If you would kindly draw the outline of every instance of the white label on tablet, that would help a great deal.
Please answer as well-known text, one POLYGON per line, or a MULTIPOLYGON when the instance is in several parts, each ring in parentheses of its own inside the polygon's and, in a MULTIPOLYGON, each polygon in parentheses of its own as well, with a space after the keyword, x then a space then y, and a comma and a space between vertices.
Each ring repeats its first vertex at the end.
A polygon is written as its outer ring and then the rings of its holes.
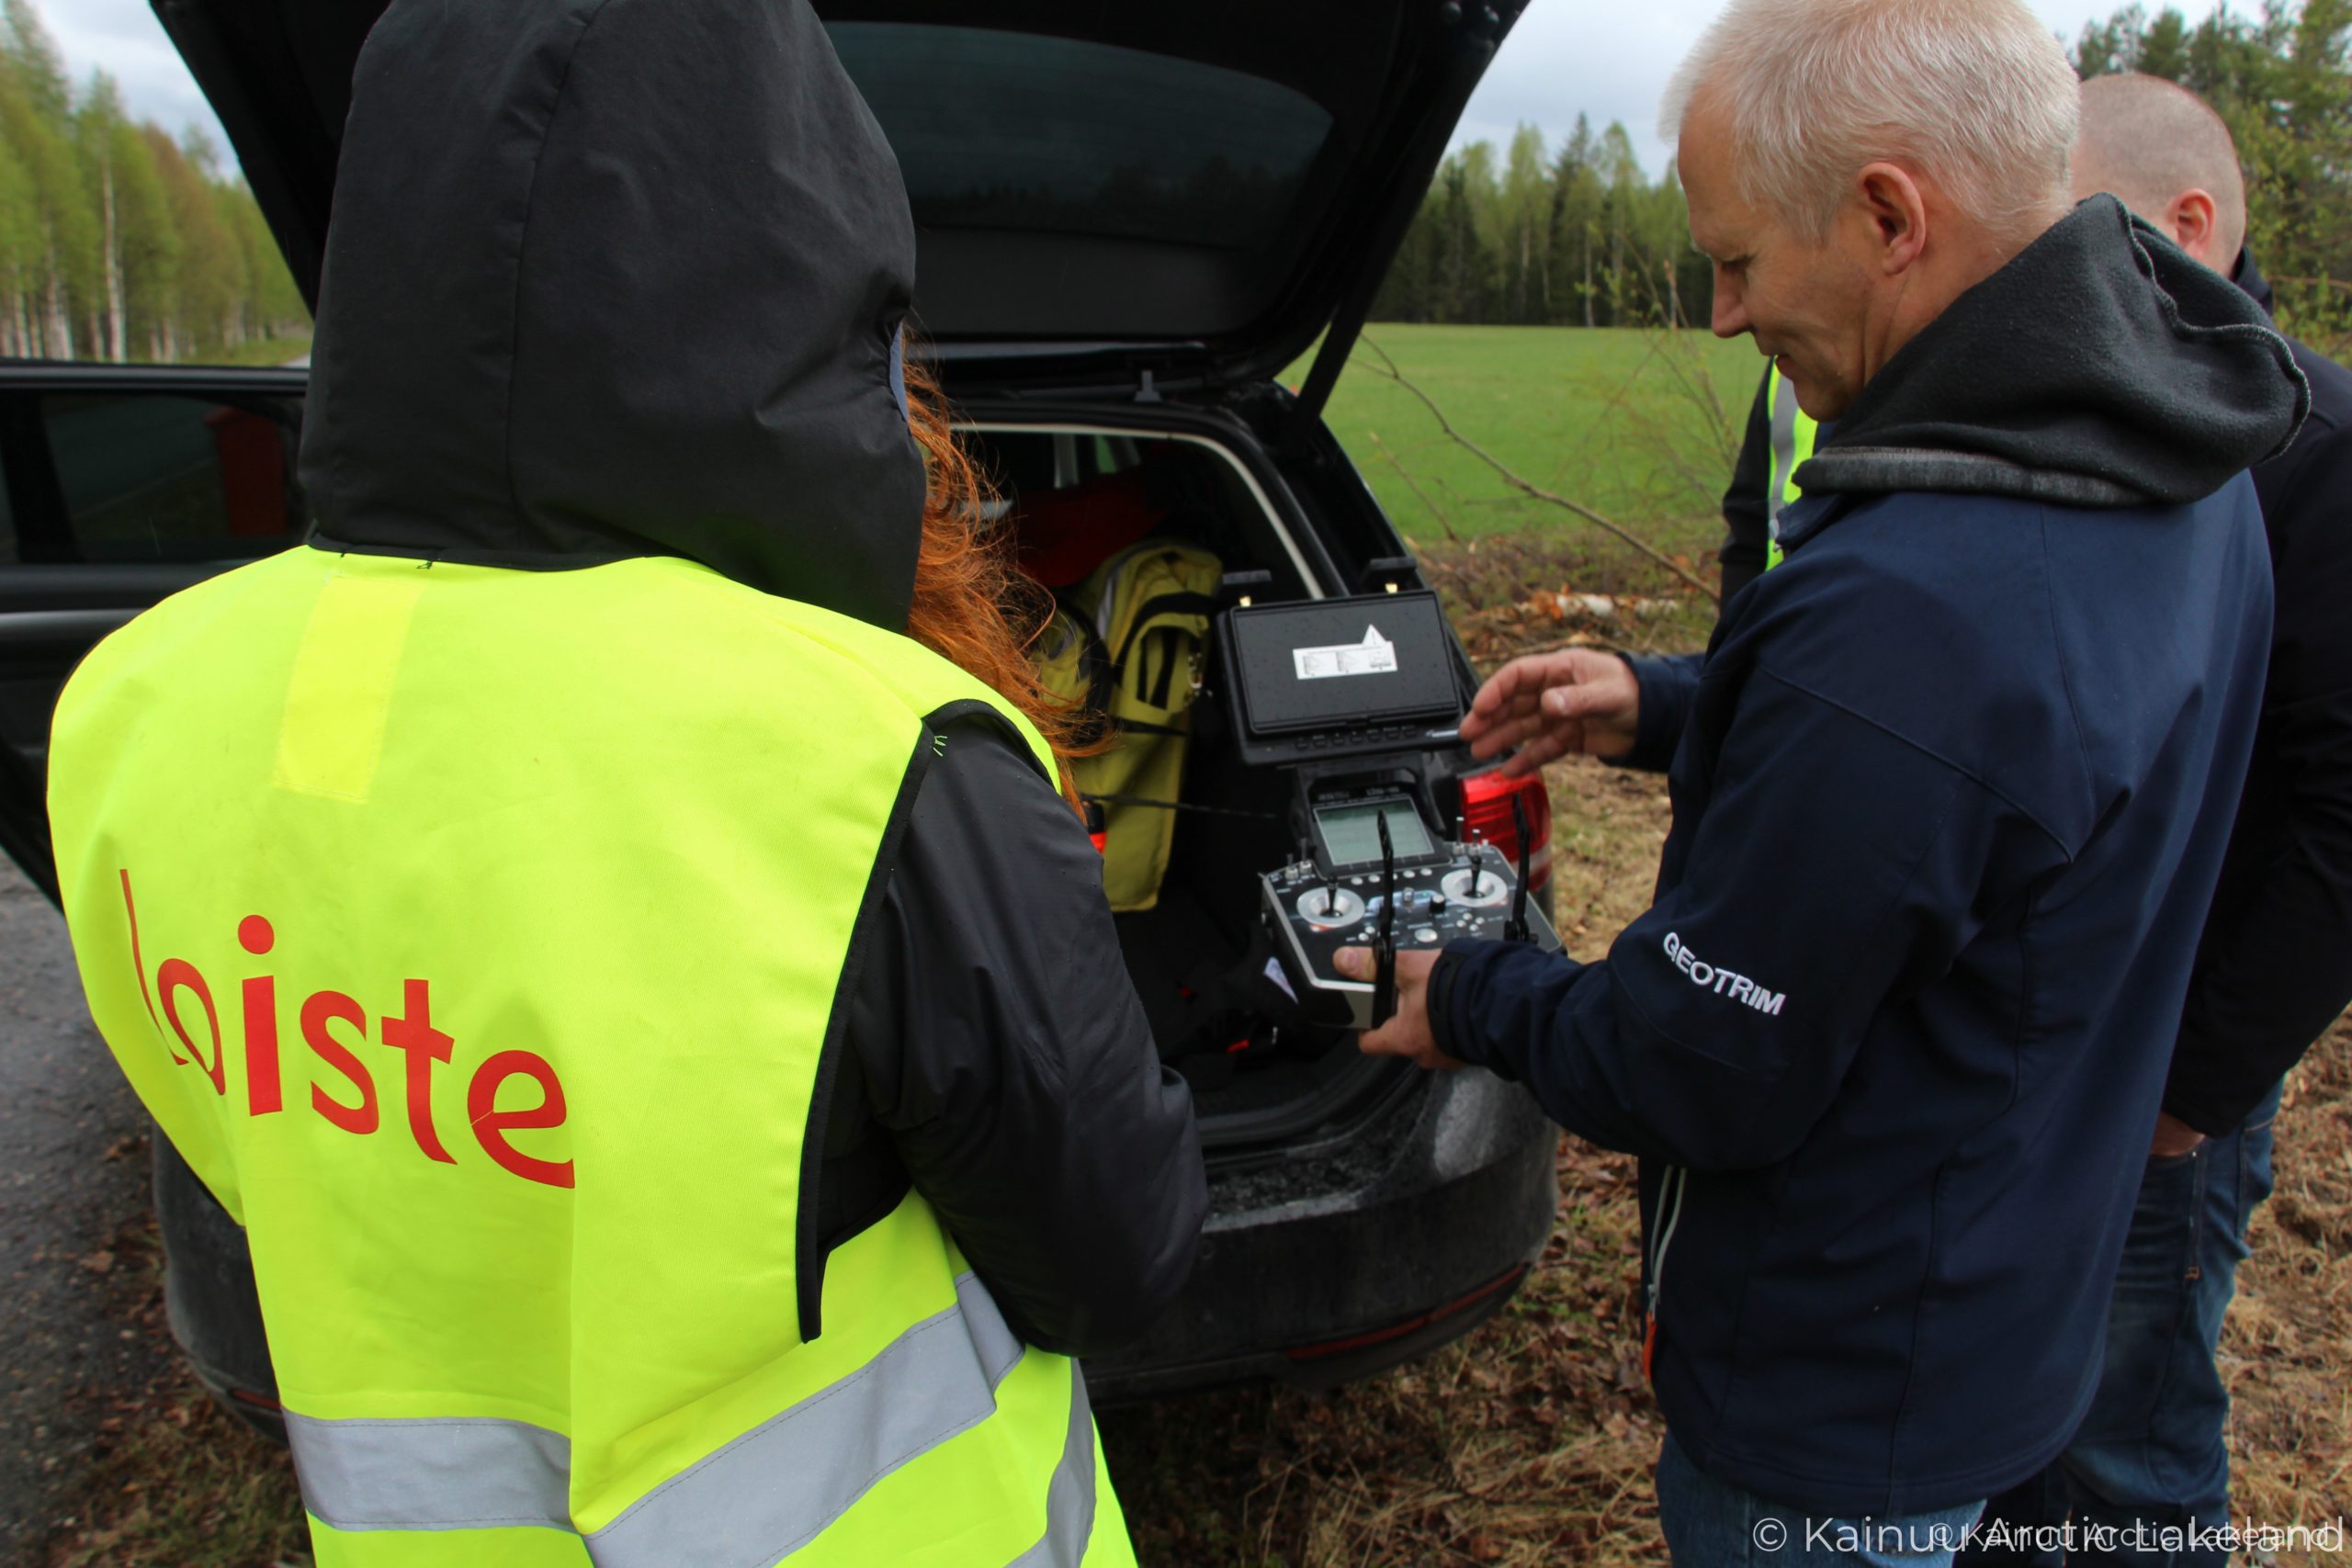
POLYGON ((1397 666, 1394 644, 1382 637, 1375 626, 1369 626, 1362 643, 1293 649, 1296 678, 1302 681, 1396 671, 1397 666))

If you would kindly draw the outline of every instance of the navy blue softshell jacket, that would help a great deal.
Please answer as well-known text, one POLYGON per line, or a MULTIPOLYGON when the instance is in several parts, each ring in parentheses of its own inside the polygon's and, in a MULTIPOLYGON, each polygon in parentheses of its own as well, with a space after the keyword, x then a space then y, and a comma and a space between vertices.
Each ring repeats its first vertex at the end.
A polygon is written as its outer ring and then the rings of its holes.
MULTIPOLYGON (((2113 1270, 2162 1093, 2173 1030, 2254 734, 2271 626, 2268 558, 2252 483, 2222 468, 2196 499, 2082 503, 1933 488, 1809 493, 1781 516, 1787 561, 1734 599, 1694 679, 1645 681, 1644 715, 1681 732, 1669 775, 1673 814, 1653 906, 1590 965, 1507 944, 1455 943, 1431 974, 1429 1012, 1442 1049, 1523 1082, 1570 1132, 1641 1157, 1657 1397, 1678 1442, 1712 1476, 1822 1515, 1888 1517, 1982 1499, 2040 1470, 2062 1450, 2092 1394, 2113 1270)), ((2290 419, 2236 461, 2262 457, 2290 419)))

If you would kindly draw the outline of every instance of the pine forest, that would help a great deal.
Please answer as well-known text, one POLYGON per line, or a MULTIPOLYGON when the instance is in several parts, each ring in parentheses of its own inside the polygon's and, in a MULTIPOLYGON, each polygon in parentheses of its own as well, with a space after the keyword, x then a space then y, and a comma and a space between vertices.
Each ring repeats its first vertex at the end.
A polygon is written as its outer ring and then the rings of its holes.
POLYGON ((107 361, 271 362, 301 354, 308 341, 309 314, 251 193, 217 148, 193 130, 179 136, 129 118, 115 83, 103 71, 76 85, 31 0, 0 0, 0 356, 107 361))
MULTIPOLYGON (((1482 141, 1449 154, 1428 194, 1373 313, 1378 321, 1591 326, 1706 324, 1712 287, 1709 265, 1689 244, 1681 192, 1671 164, 1657 181, 1645 175, 1624 127, 1613 124, 1597 134, 1583 117, 1556 146, 1535 126, 1522 126, 1503 152, 1482 141)), ((2321 346, 2344 351, 2352 341, 2352 0, 2269 0, 2256 18, 2224 8, 2192 27, 2177 10, 2131 6, 2087 27, 2071 52, 2081 75, 2133 70, 2175 80, 2204 96, 2231 128, 2247 176, 2248 243, 2278 292, 2281 324, 2321 346)))

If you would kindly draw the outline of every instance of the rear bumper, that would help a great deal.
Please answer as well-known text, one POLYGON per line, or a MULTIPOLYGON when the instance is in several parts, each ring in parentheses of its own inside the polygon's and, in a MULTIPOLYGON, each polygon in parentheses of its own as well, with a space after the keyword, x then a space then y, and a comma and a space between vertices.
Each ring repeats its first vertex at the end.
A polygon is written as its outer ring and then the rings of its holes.
MULTIPOLYGON (((1473 1329, 1506 1303, 1549 1235, 1556 1199, 1555 1132, 1527 1095, 1479 1070, 1437 1076, 1332 1154, 1224 1168, 1212 1175, 1211 1209, 1193 1276, 1178 1301, 1138 1345, 1086 1365, 1090 1388, 1102 1404, 1131 1403, 1267 1378, 1317 1389, 1356 1380, 1427 1353, 1473 1329)), ((172 1329, 198 1375, 234 1415, 283 1440, 245 1237, 159 1134, 155 1155, 158 1216, 167 1260, 166 1298, 172 1329)))
POLYGON ((1556 1131, 1523 1091, 1476 1070, 1435 1076, 1428 1090, 1396 1108, 1400 1125, 1365 1133, 1389 1143, 1395 1154, 1371 1176, 1262 1168, 1212 1174, 1211 1211, 1193 1278, 1177 1302, 1136 1346, 1086 1363, 1089 1386, 1100 1404, 1129 1403, 1268 1378, 1308 1388, 1333 1387, 1425 1354, 1477 1326, 1507 1302, 1549 1235, 1556 1202, 1556 1131))

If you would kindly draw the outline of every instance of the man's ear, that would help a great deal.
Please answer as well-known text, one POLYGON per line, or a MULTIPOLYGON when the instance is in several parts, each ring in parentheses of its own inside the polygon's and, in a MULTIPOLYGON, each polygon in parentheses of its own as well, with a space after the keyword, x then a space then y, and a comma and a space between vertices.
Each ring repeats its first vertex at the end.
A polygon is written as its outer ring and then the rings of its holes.
POLYGON ((2165 208, 2160 224, 2191 259, 2218 270, 2222 263, 2209 254, 2215 244, 2218 209, 2214 197, 2203 188, 2193 187, 2176 196, 2165 208))
POLYGON ((1928 232, 1928 209, 1924 194, 1911 174, 1890 162, 1866 164, 1857 177, 1857 193, 1878 250, 1880 265, 1888 276, 1898 275, 1916 264, 1926 247, 1928 232))

